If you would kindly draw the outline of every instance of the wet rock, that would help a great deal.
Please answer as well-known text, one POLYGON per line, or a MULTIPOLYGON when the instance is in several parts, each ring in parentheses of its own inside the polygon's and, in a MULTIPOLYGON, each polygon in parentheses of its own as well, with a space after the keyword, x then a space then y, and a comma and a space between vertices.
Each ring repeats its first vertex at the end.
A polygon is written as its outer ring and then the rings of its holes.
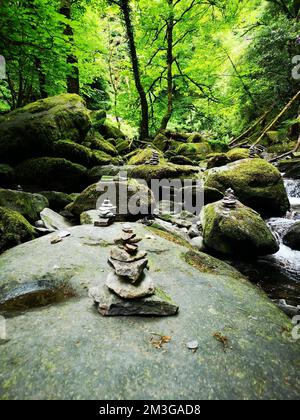
POLYGON ((16 211, 23 215, 26 219, 32 222, 39 220, 40 216, 40 212, 49 205, 48 200, 43 195, 37 194, 33 194, 21 191, 12 190, 0 189, 0 206, 16 211))
POLYGON ((108 288, 96 288, 89 291, 90 296, 95 302, 100 314, 104 316, 169 316, 176 315, 179 309, 177 305, 162 291, 160 289, 156 289, 154 295, 140 299, 134 300, 125 300, 109 292, 108 288))
POLYGON ((226 255, 232 255, 237 258, 262 256, 275 253, 279 250, 279 246, 274 236, 264 221, 257 212, 245 206, 241 203, 237 201, 234 208, 228 208, 222 200, 204 207, 201 214, 201 218, 203 229, 204 243, 208 248, 226 255))
POLYGON ((73 197, 70 195, 62 192, 50 191, 43 191, 38 194, 42 195, 47 198, 47 199, 49 203, 49 208, 55 212, 59 212, 64 209, 67 205, 73 202, 73 197))
POLYGON ((269 163, 262 159, 244 159, 221 167, 208 170, 204 175, 205 186, 217 189, 223 193, 230 187, 234 190, 238 199, 244 204, 264 215, 278 216, 283 215, 289 210, 290 205, 284 185, 282 177, 278 169, 269 163))
POLYGON ((300 251, 300 222, 297 222, 288 230, 283 239, 284 244, 294 250, 300 251))
POLYGON ((34 239, 35 235, 35 230, 21 214, 17 212, 4 207, 0 207, 0 253, 10 248, 30 240, 34 239))
POLYGON ((47 229, 62 230, 69 229, 72 225, 68 220, 59 214, 48 208, 46 208, 40 213, 41 219, 44 223, 44 224, 47 229))

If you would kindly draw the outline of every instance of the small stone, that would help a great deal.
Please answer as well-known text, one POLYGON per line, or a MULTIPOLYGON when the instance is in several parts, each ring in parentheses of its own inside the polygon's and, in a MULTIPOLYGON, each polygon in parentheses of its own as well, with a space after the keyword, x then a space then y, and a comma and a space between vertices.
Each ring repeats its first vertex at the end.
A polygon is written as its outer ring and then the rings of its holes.
POLYGON ((108 218, 102 218, 94 222, 94 227, 106 227, 112 224, 114 220, 114 218, 110 218, 112 217, 108 218))
POLYGON ((119 276, 128 278, 129 281, 133 283, 137 282, 142 274, 144 269, 147 268, 148 264, 148 259, 144 258, 137 261, 131 262, 130 263, 126 262, 122 262, 109 258, 109 262, 113 267, 115 269, 115 273, 119 276))
POLYGON ((146 257, 147 256, 147 252, 145 251, 141 251, 139 252, 134 256, 129 255, 125 250, 115 247, 117 248, 113 248, 110 253, 110 257, 115 260, 123 262, 132 262, 140 260, 146 257))
POLYGON ((51 240, 51 244, 56 244, 62 242, 62 238, 60 237, 56 237, 51 240))
POLYGON ((199 348, 199 344, 198 341, 194 340, 192 341, 191 341, 186 344, 188 349, 193 350, 197 350, 199 348))
POLYGON ((114 273, 111 273, 108 277, 106 281, 106 286, 115 293, 119 296, 125 299, 133 299, 140 298, 152 295, 155 291, 155 286, 147 272, 145 274, 138 283, 132 284, 125 281, 114 273))
POLYGON ((167 296, 163 290, 156 288, 155 293, 151 296, 145 297, 145 298, 126 300, 109 291, 109 289, 105 286, 90 289, 89 295, 94 301, 100 314, 104 316, 172 316, 178 314, 179 307, 167 296))

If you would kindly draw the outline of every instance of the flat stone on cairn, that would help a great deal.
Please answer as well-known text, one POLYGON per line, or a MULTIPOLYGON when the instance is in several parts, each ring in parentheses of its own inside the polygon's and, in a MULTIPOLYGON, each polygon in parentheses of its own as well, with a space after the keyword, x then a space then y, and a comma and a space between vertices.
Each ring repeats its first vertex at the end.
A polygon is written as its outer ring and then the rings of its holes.
POLYGON ((89 296, 92 297, 98 309, 99 313, 105 316, 126 315, 146 315, 159 316, 175 315, 178 311, 178 306, 161 290, 156 288, 149 275, 145 270, 148 266, 147 251, 139 251, 138 244, 141 240, 137 237, 130 224, 125 224, 122 229, 121 236, 115 240, 116 247, 111 250, 108 262, 115 270, 108 275, 105 286, 90 289, 89 296))
POLYGON ((102 205, 100 206, 99 211, 99 221, 94 222, 94 226, 99 227, 103 227, 108 226, 112 223, 113 223, 115 217, 114 212, 115 208, 117 207, 113 206, 109 199, 105 199, 102 205))
POLYGON ((222 201, 223 207, 228 210, 230 210, 236 208, 237 200, 235 196, 234 191, 230 188, 226 190, 224 197, 222 201))

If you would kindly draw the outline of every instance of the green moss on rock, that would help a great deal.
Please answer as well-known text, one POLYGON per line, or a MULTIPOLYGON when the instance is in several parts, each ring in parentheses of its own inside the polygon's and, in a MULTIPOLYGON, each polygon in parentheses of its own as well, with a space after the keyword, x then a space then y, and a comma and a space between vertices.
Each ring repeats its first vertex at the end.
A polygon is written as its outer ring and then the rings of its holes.
POLYGON ((170 149, 170 153, 177 155, 181 155, 192 159, 198 159, 198 160, 206 158, 208 154, 210 154, 212 151, 211 147, 208 142, 194 143, 188 143, 172 142, 171 148, 170 149))
POLYGON ((34 102, 10 113, 1 119, 0 126, 0 155, 3 163, 18 163, 25 159, 30 158, 51 155, 53 150, 53 146, 54 142, 66 139, 81 143, 90 128, 91 124, 88 110, 86 109, 84 101, 77 95, 67 94, 63 94, 34 102))
MULTIPOLYGON (((137 149, 135 152, 131 157, 128 162, 129 165, 140 165, 144 164, 152 158, 154 148, 148 148, 148 147, 144 149, 137 149)), ((162 152, 158 152, 160 157, 160 160, 163 160, 163 154, 162 152)))
POLYGON ((159 133, 154 139, 153 141, 153 145, 159 150, 163 152, 167 150, 168 149, 171 142, 169 138, 164 135, 163 133, 159 133))
POLYGON ((66 209, 72 212, 75 216, 79 217, 85 211, 97 209, 102 202, 101 198, 105 193, 105 198, 108 196, 117 207, 116 212, 118 221, 127 220, 133 213, 129 211, 129 201, 134 197, 138 207, 143 209, 147 215, 147 210, 152 206, 154 209, 154 198, 152 193, 146 185, 140 183, 133 179, 121 182, 115 181, 111 190, 109 188, 113 183, 104 181, 91 185, 78 196, 73 203, 67 206, 66 209), (119 200, 127 196, 127 203, 119 200), (126 207, 124 210, 124 204, 126 207))
POLYGON ((201 134, 199 133, 194 133, 190 136, 189 137, 187 141, 189 143, 199 143, 203 142, 203 138, 201 134))
POLYGON ((0 187, 6 187, 11 186, 14 180, 14 169, 10 166, 6 164, 0 164, 0 187))
POLYGON ((99 110, 91 112, 91 118, 93 127, 98 130, 98 129, 102 128, 101 127, 105 122, 107 116, 105 110, 99 110))
POLYGON ((208 248, 223 254, 233 256, 237 258, 244 257, 253 257, 262 256, 275 253, 280 249, 275 238, 261 216, 253 210, 238 202, 235 208, 228 211, 224 209, 222 200, 213 204, 209 204, 202 209, 201 218, 203 230, 204 243, 208 248))
POLYGON ((117 127, 112 123, 110 121, 106 120, 104 123, 98 130, 106 139, 112 138, 116 139, 120 138, 125 139, 125 136, 123 132, 117 127))
POLYGON ((65 208, 68 204, 72 203, 74 199, 71 195, 62 192, 50 191, 43 191, 38 193, 43 196, 48 200, 49 204, 47 207, 57 212, 58 212, 65 208))
POLYGON ((42 189, 46 189, 65 192, 80 192, 87 184, 87 169, 81 165, 73 163, 65 159, 59 158, 51 158, 45 157, 43 158, 31 159, 24 162, 16 168, 16 177, 18 182, 23 185, 37 186, 42 189))
POLYGON ((116 156, 118 153, 115 146, 109 140, 105 140, 103 136, 99 133, 93 129, 91 129, 87 135, 83 143, 82 144, 87 147, 93 150, 103 152, 111 156, 116 156))
POLYGON ((34 239, 35 233, 35 229, 27 221, 21 214, 8 208, 0 207, 0 253, 10 248, 20 244, 27 241, 34 239))
POLYGON ((250 154, 249 149, 241 148, 234 148, 232 149, 226 153, 226 155, 231 163, 238 160, 250 158, 249 157, 250 154))
POLYGON ((177 179, 194 178, 198 179, 199 175, 199 168, 192 166, 182 166, 176 165, 169 163, 161 163, 155 166, 147 165, 142 165, 133 167, 129 172, 129 176, 136 179, 141 179, 147 181, 148 184, 150 184, 151 180, 156 179, 160 180, 163 179, 177 179))
POLYGON ((54 146, 54 156, 59 158, 63 158, 68 160, 74 163, 80 164, 86 167, 90 167, 92 162, 92 151, 88 147, 68 141, 57 141, 54 146))
POLYGON ((230 187, 235 191, 236 195, 240 201, 264 215, 284 215, 290 207, 288 198, 280 172, 274 166, 262 159, 244 159, 221 167, 208 170, 204 175, 205 186, 215 188, 223 193, 230 187))
POLYGON ((39 220, 40 216, 40 212, 45 208, 49 206, 48 199, 44 196, 40 194, 33 194, 25 192, 4 189, 0 189, 0 206, 7 208, 11 210, 16 211, 27 219, 32 222, 39 220))

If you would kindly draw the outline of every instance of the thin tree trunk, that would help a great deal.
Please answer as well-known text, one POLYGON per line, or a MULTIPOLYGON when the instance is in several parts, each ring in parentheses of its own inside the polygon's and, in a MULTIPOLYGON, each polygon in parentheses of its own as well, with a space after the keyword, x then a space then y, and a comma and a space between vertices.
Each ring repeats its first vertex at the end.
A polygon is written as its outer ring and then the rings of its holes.
POLYGON ((171 118, 173 111, 173 73, 172 69, 173 63, 173 37, 174 21, 173 0, 167 0, 169 5, 169 15, 167 25, 167 30, 166 34, 167 42, 167 67, 168 99, 167 110, 165 114, 162 119, 160 129, 159 131, 162 131, 166 129, 169 122, 171 118))
MULTIPOLYGON (((71 74, 67 75, 67 93, 73 93, 80 94, 79 74, 78 63, 78 58, 73 54, 69 54, 67 58, 67 63, 72 66, 71 74)), ((71 0, 62 0, 61 3, 60 13, 68 19, 71 20, 71 0)), ((71 46, 73 46, 74 40, 74 35, 72 27, 68 24, 67 24, 64 31, 64 35, 68 36, 71 46)))
POLYGON ((41 68, 41 61, 37 56, 35 59, 35 66, 38 74, 39 82, 39 87, 41 98, 47 98, 48 96, 46 89, 46 77, 41 68))
POLYGON ((300 134, 298 140, 298 141, 296 146, 294 150, 294 152, 298 152, 300 149, 300 134))
POLYGON ((271 123, 267 126, 259 137, 254 144, 255 145, 259 143, 264 137, 267 132, 271 130, 271 129, 291 106, 297 100, 300 95, 300 91, 297 92, 297 93, 282 110, 271 123))
POLYGON ((147 99, 145 91, 142 84, 141 79, 139 64, 135 42, 133 26, 131 21, 129 0, 121 0, 119 5, 122 11, 125 23, 126 30, 132 66, 136 88, 140 98, 141 108, 141 112, 140 135, 142 140, 149 138, 149 111, 147 99))

